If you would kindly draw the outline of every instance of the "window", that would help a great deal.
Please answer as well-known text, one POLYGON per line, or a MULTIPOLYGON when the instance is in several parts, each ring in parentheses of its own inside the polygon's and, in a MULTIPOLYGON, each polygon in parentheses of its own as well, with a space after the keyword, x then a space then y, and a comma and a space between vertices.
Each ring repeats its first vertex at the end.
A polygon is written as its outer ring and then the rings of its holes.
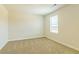
POLYGON ((50 17, 50 32, 57 33, 58 33, 58 15, 57 15, 50 17))

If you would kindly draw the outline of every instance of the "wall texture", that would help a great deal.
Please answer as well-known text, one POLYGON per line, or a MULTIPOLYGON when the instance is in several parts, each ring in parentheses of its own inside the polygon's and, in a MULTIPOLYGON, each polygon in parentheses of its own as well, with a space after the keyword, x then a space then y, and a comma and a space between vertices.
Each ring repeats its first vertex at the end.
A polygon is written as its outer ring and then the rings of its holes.
POLYGON ((41 37, 43 37, 43 17, 38 15, 28 14, 29 13, 24 13, 21 11, 17 12, 19 11, 11 11, 10 9, 9 13, 9 17, 8 15, 9 19, 9 40, 14 40, 27 39, 41 37))
POLYGON ((70 5, 66 6, 55 12, 45 16, 45 36, 49 38, 50 39, 54 40, 68 46, 75 49, 79 50, 79 5, 70 5), (54 16, 52 15, 58 15, 59 27, 59 33, 58 34, 52 33, 50 31, 50 16, 54 16))
POLYGON ((8 13, 4 6, 2 5, 0 5, 0 49, 7 43, 8 37, 8 13))

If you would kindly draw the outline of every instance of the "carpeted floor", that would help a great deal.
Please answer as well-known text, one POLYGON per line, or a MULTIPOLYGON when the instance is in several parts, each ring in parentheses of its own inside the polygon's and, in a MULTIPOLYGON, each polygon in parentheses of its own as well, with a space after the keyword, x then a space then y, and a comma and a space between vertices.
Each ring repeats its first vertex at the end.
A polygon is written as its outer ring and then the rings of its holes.
POLYGON ((7 54, 78 54, 79 52, 79 51, 77 51, 73 49, 67 47, 56 42, 52 40, 50 40, 46 38, 37 38, 35 39, 23 40, 15 41, 11 41, 7 43, 5 47, 3 47, 3 48, 0 52, 0 53, 7 54))

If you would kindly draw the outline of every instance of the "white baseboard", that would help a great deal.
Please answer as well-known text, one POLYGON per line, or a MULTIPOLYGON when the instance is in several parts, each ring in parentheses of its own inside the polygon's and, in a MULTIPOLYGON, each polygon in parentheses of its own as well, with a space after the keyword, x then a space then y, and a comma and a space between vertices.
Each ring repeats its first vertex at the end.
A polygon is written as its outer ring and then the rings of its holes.
POLYGON ((35 36, 31 37, 26 38, 28 37, 24 38, 12 39, 10 40, 10 39, 4 42, 4 44, 0 46, 0 50, 9 42, 7 41, 12 41, 21 40, 29 39, 38 38, 45 37, 43 35, 39 36, 35 36))
POLYGON ((5 41, 3 45, 0 46, 0 51, 8 42, 9 41, 5 41))
POLYGON ((43 34, 42 36, 38 36, 28 37, 20 38, 14 39, 10 39, 7 41, 11 41, 22 40, 28 39, 39 38, 44 37, 43 34))
POLYGON ((59 43, 63 45, 76 50, 79 51, 79 48, 76 47, 71 45, 64 42, 56 41, 58 40, 52 40, 55 38, 52 39, 51 37, 47 36, 45 37, 47 38, 54 41, 59 43))
MULTIPOLYGON (((54 38, 52 39, 51 37, 47 36, 36 36, 32 37, 26 38, 28 37, 24 38, 22 38, 9 40, 7 41, 11 41, 22 40, 29 39, 38 38, 45 37, 51 40, 56 39, 54 38)), ((64 42, 59 42, 61 41, 53 40, 61 44, 71 48, 76 50, 79 51, 79 48, 77 48, 71 45, 64 42)))

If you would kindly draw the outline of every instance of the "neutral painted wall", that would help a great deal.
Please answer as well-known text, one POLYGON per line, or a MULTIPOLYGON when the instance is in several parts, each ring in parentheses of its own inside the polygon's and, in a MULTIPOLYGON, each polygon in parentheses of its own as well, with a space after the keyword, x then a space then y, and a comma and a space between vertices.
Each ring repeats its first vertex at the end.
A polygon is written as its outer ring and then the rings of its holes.
POLYGON ((9 19, 9 40, 15 40, 28 39, 32 38, 43 37, 43 17, 39 15, 35 15, 26 13, 24 13, 21 11, 17 12, 19 11, 11 11, 10 9, 9 13, 9 17, 8 15, 9 19))
POLYGON ((2 5, 0 5, 0 49, 7 43, 8 39, 8 13, 4 6, 2 5))
POLYGON ((79 5, 69 5, 67 6, 66 6, 62 8, 55 12, 45 16, 45 36, 48 37, 48 38, 56 41, 63 44, 75 49, 79 50, 79 5), (58 34, 52 33, 50 31, 50 16, 54 16, 52 15, 58 15, 59 20, 58 18, 59 24, 59 33, 58 34))

